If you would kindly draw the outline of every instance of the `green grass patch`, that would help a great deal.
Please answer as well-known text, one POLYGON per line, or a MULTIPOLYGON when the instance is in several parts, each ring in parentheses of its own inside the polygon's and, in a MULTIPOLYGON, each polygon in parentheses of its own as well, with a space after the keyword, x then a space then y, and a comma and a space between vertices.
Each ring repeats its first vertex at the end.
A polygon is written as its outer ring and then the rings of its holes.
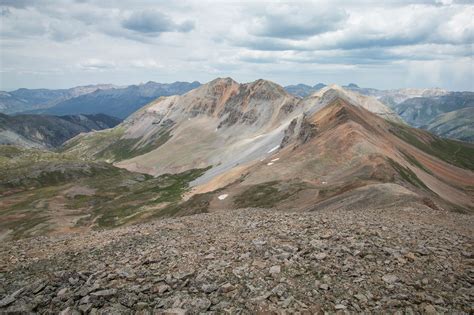
POLYGON ((34 235, 40 235, 45 233, 49 230, 47 227, 47 223, 48 218, 44 216, 38 216, 34 215, 36 216, 31 216, 24 219, 24 220, 12 222, 14 224, 6 224, 2 228, 9 229, 13 230, 11 237, 15 240, 34 235))
POLYGON ((389 158, 388 159, 388 160, 390 164, 397 172, 401 177, 401 178, 415 186, 421 188, 429 190, 429 188, 419 179, 415 173, 408 168, 401 165, 395 161, 389 158))
POLYGON ((331 198, 349 191, 363 186, 366 185, 364 179, 362 179, 351 182, 340 185, 326 187, 319 189, 319 191, 318 196, 321 201, 324 200, 331 198))
POLYGON ((20 166, 9 169, 0 169, 0 173, 3 175, 0 180, 0 188, 6 189, 27 189, 60 185, 78 180, 82 178, 89 178, 94 177, 100 174, 103 176, 113 176, 119 172, 117 168, 104 163, 100 163, 80 161, 70 161, 59 160, 55 161, 42 161, 35 163, 20 166))
POLYGON ((207 193, 194 195, 189 199, 181 203, 173 203, 158 211, 153 215, 154 218, 158 218, 178 216, 190 215, 208 212, 209 205, 216 191, 207 193))
POLYGON ((89 158, 97 152, 103 149, 108 146, 112 143, 118 140, 125 134, 125 129, 122 125, 116 126, 118 127, 103 130, 92 133, 89 133, 77 136, 67 142, 61 147, 57 148, 57 152, 68 152, 73 153, 77 156, 89 158))
POLYGON ((310 188, 307 183, 299 182, 292 182, 286 183, 278 181, 271 181, 252 186, 233 198, 233 202, 236 207, 241 208, 253 207, 262 208, 271 208, 295 195, 300 191, 310 188))
MULTIPOLYGON (((144 181, 131 184, 128 188, 122 187, 122 192, 116 195, 110 200, 99 200, 98 197, 104 197, 105 192, 91 196, 90 201, 94 202, 94 213, 93 217, 98 217, 97 223, 99 227, 112 227, 124 224, 135 218, 138 213, 148 206, 158 205, 163 203, 176 204, 182 199, 182 195, 189 189, 189 183, 203 174, 210 167, 202 169, 193 169, 177 174, 165 174, 155 178, 148 178, 144 181)), ((113 194, 113 191, 108 192, 113 194)))
POLYGON ((96 154, 96 157, 100 159, 108 159, 116 161, 119 161, 128 159, 145 154, 152 151, 156 149, 168 141, 171 137, 170 130, 163 130, 156 135, 154 139, 150 140, 144 145, 138 145, 140 139, 131 139, 123 138, 119 139, 112 143, 101 151, 96 154))
MULTIPOLYGON (((5 198, 9 198, 6 206, 0 208, 0 219, 5 218, 0 227, 13 230, 19 236, 29 236, 30 232, 39 233, 49 225, 51 206, 57 207, 64 213, 82 217, 76 224, 101 228, 111 228, 139 219, 142 214, 150 215, 150 211, 164 207, 164 211, 157 210, 157 217, 196 213, 204 211, 207 202, 204 196, 196 196, 183 203, 181 207, 173 207, 180 204, 183 195, 189 188, 189 183, 199 177, 210 168, 194 169, 177 174, 165 174, 158 177, 128 171, 103 162, 84 161, 71 153, 58 153, 47 151, 20 148, 12 146, 0 146, 0 191, 5 192, 5 198), (81 190, 86 188, 87 192, 81 195, 81 190), (45 226, 35 227, 41 223, 45 226), (77 189, 78 194, 74 195, 77 189)), ((156 141, 155 145, 165 142, 170 133, 165 133, 156 141)))

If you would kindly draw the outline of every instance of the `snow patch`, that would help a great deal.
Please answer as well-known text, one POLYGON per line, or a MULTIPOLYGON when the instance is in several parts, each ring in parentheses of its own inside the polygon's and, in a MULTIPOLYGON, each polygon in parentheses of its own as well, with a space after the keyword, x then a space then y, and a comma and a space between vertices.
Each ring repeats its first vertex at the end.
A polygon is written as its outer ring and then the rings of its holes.
POLYGON ((279 160, 281 158, 274 158, 276 159, 272 159, 271 162, 274 162, 279 160))
POLYGON ((269 166, 270 166, 274 164, 275 163, 271 162, 266 164, 268 165, 269 166))
POLYGON ((227 198, 228 196, 228 194, 223 194, 219 196, 218 197, 219 200, 223 200, 227 198))
POLYGON ((267 152, 267 153, 271 153, 277 150, 280 146, 281 145, 278 145, 276 146, 267 152))

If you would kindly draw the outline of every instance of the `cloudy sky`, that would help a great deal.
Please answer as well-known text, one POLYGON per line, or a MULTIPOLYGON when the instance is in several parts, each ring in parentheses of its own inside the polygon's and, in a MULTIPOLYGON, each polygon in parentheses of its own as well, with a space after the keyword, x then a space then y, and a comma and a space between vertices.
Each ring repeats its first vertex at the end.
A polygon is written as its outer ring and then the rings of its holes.
POLYGON ((474 1, 416 1, 364 0, 293 1, 279 2, 275 1, 137 0, 0 0, 0 90, 11 90, 19 87, 38 88, 62 88, 95 83, 134 84, 151 80, 159 82, 194 81, 206 82, 217 77, 231 77, 243 83, 260 78, 270 79, 283 85, 302 83, 314 85, 319 82, 345 84, 353 82, 365 87, 388 88, 411 87, 439 87, 455 90, 474 90, 474 1))

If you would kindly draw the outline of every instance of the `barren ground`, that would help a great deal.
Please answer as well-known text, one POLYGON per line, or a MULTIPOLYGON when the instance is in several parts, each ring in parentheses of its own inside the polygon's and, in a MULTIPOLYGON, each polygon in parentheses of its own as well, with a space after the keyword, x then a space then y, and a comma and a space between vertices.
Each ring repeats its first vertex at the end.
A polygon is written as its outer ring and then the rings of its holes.
POLYGON ((138 310, 168 313, 254 313, 258 311, 308 311, 313 312, 345 310, 355 312, 368 311, 380 313, 400 311, 410 313, 472 313, 474 303, 472 270, 473 216, 434 210, 421 206, 407 206, 390 209, 332 210, 305 212, 287 212, 257 209, 223 211, 164 220, 106 231, 64 236, 41 237, 2 243, 0 247, 0 311, 33 311, 38 313, 68 311, 92 312, 125 313, 138 310))

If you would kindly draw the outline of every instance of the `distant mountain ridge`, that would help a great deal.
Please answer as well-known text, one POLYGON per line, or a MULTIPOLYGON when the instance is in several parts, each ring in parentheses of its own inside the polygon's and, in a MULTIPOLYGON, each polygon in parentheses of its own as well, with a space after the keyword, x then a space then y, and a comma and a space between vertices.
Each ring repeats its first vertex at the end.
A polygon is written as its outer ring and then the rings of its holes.
MULTIPOLYGON (((55 90, 39 89, 35 90, 21 89, 11 92, 0 92, 0 112, 15 113, 62 115, 77 114, 92 114, 103 113, 123 119, 143 106, 162 96, 181 95, 202 85, 198 82, 177 82, 166 84, 151 82, 123 87, 119 87, 111 85, 92 85, 62 90, 55 90)), ((434 119, 439 115, 453 111, 473 106, 473 92, 450 92, 439 88, 427 89, 416 89, 410 88, 387 90, 380 90, 372 88, 361 88, 354 82, 342 87, 347 91, 352 91, 364 95, 371 96, 393 109, 409 124, 415 127, 428 128, 435 125, 434 119)), ((442 128, 427 129, 441 136, 449 137, 462 140, 470 139, 470 135, 473 131, 469 120, 463 119, 455 121, 461 117, 457 115, 451 115, 442 128), (457 132, 440 132, 449 129, 448 123, 456 126, 457 132)), ((325 83, 319 83, 313 86, 302 84, 292 85, 284 87, 284 91, 301 98, 306 98, 326 87, 325 83)))
POLYGON ((429 96, 410 98, 398 104, 393 107, 401 116, 404 120, 415 127, 420 127, 427 124, 438 115, 458 110, 465 108, 474 107, 474 92, 452 92, 439 96, 429 96))
POLYGON ((44 115, 23 115, 9 116, 4 114, 0 114, 0 145, 16 145, 28 148, 32 148, 51 149, 59 146, 71 138, 81 133, 86 132, 105 129, 114 127, 122 121, 120 119, 103 114, 87 115, 50 116, 44 115))
POLYGON ((108 84, 81 86, 68 89, 60 89, 56 90, 44 89, 27 89, 23 88, 10 92, 0 91, 0 113, 11 114, 39 114, 62 115, 91 114, 102 113, 120 118, 124 118, 147 103, 161 96, 167 96, 185 93, 199 86, 200 82, 176 82, 167 84, 150 81, 142 84, 126 86, 119 86, 108 84))
POLYGON ((461 109, 441 114, 431 119, 429 123, 421 127, 421 128, 446 138, 457 139, 469 142, 474 142, 474 107, 467 107, 461 109))
POLYGON ((312 94, 325 87, 326 87, 326 84, 320 83, 310 86, 305 84, 301 84, 285 86, 284 88, 287 92, 296 96, 303 97, 303 98, 308 96, 312 94))
POLYGON ((53 90, 49 89, 31 89, 21 88, 10 92, 0 91, 0 113, 10 114, 46 108, 52 107, 62 101, 99 90, 107 90, 115 87, 114 85, 108 84, 100 84, 98 85, 91 85, 74 87, 69 89, 57 89, 53 90))
POLYGON ((55 115, 88 114, 93 114, 102 113, 123 119, 143 106, 161 96, 180 95, 200 86, 200 83, 196 81, 190 83, 186 82, 176 82, 169 84, 158 83, 150 81, 144 84, 135 85, 119 88, 115 88, 104 90, 99 90, 60 102, 54 106, 49 108, 32 111, 31 113, 37 113, 55 115))

